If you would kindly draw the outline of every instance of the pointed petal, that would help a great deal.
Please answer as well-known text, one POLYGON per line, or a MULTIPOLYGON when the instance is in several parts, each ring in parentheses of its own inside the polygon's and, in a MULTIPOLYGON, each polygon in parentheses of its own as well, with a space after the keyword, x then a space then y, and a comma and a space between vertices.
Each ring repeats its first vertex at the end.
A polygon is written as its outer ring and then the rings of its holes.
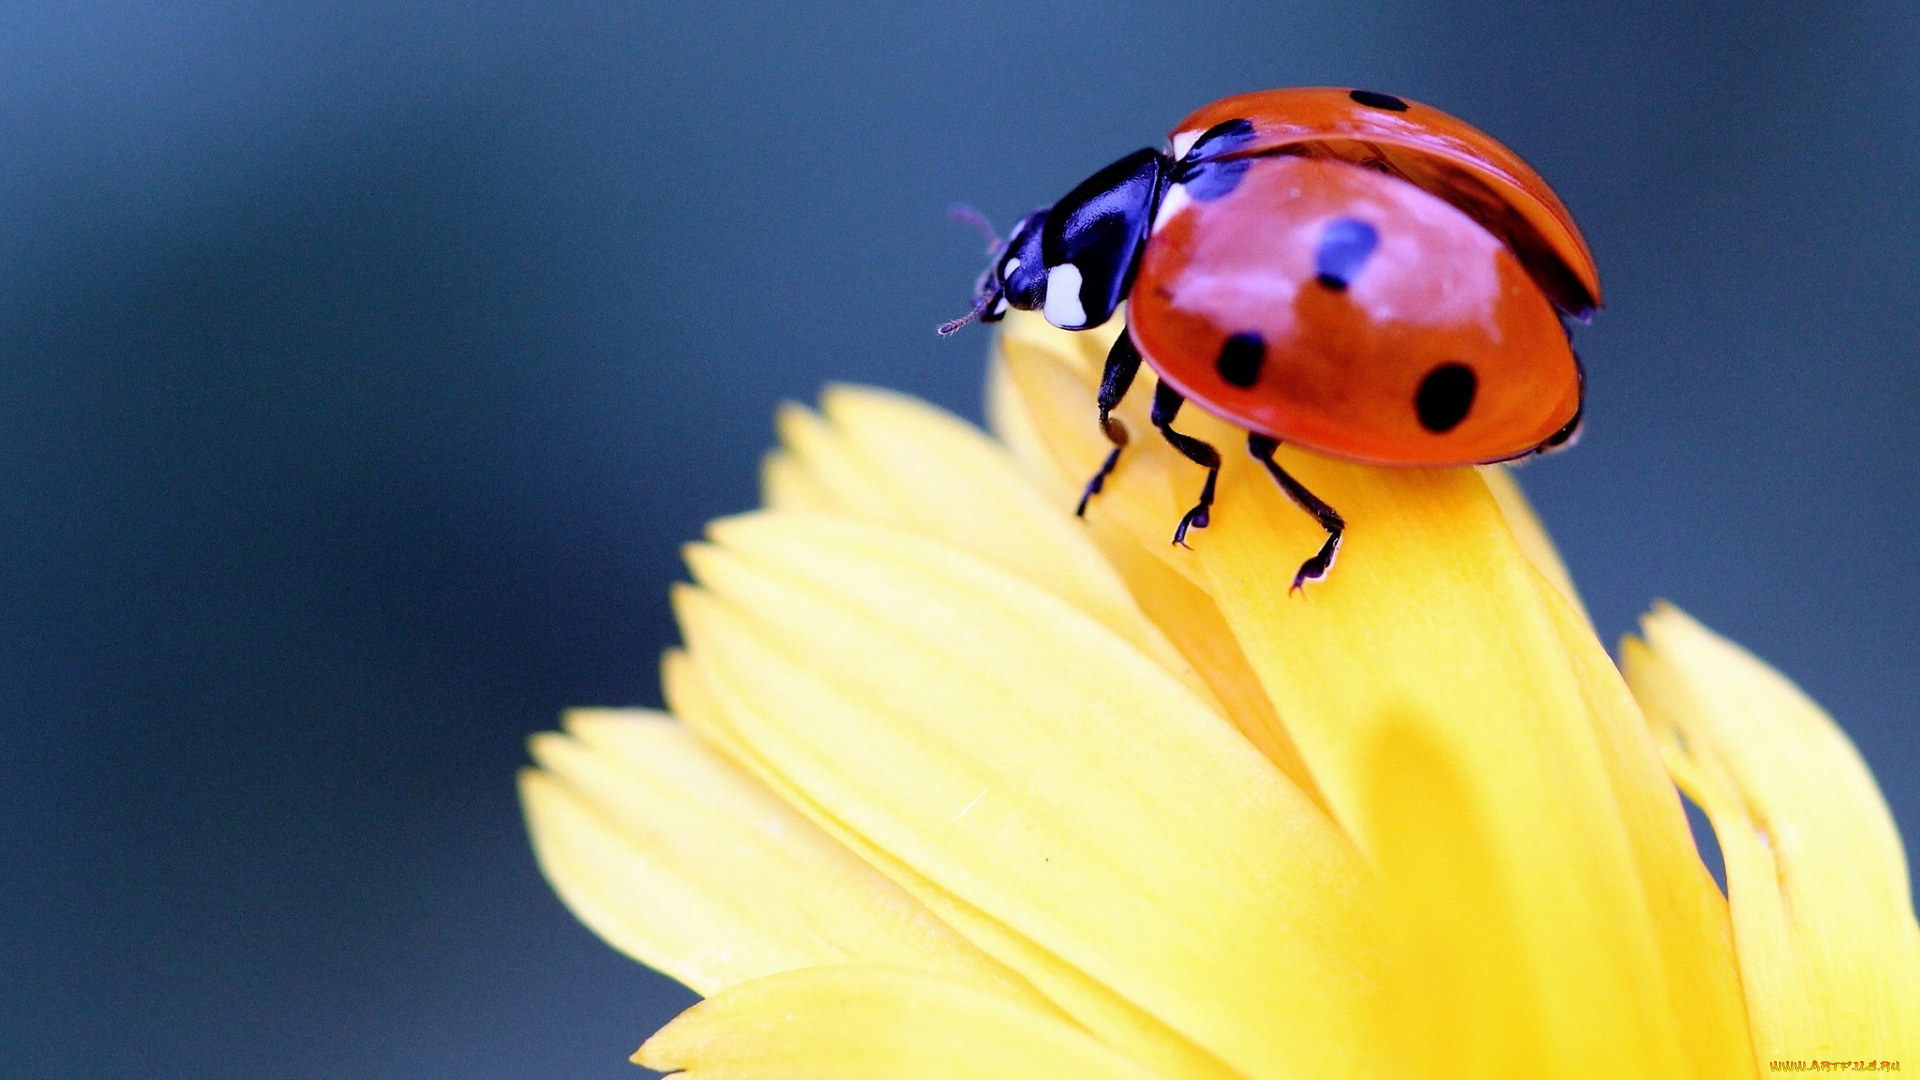
POLYGON ((699 992, 707 992, 748 977, 807 964, 814 955, 789 948, 762 933, 756 923, 739 919, 737 912, 715 905, 699 885, 658 865, 571 790, 547 773, 527 768, 520 775, 520 795, 539 868, 570 911, 593 932, 615 948, 699 992))
POLYGON ((636 1063, 661 1071, 683 1070, 687 1080, 864 1080, 1153 1080, 1155 1075, 1076 1028, 1014 1002, 965 985, 916 972, 866 967, 828 967, 793 972, 747 983, 691 1008, 651 1038, 633 1057, 636 1063))
POLYGON ((533 738, 533 754, 543 768, 522 774, 523 793, 538 858, 556 890, 585 923, 616 947, 705 994, 772 972, 829 963, 879 963, 940 972, 961 981, 1039 1002, 1029 986, 962 939, 915 900, 756 783, 713 754, 683 727, 661 714, 643 711, 575 710, 567 718, 568 736, 550 732, 533 738))
MULTIPOLYGON (((870 464, 819 415, 801 404, 784 402, 776 414, 776 423, 783 449, 781 454, 811 478, 810 488, 833 509, 870 519, 904 526, 909 523, 888 490, 883 477, 875 474, 870 464)), ((764 493, 771 498, 779 493, 770 490, 764 493)))
POLYGON ((833 499, 815 479, 812 473, 791 454, 783 451, 773 451, 766 455, 762 462, 761 484, 763 503, 770 508, 806 512, 821 512, 834 510, 833 499))
MULTIPOLYGON (((1531 1076, 1668 1076, 1684 1072, 1651 914, 1582 690, 1528 565, 1476 471, 1367 468, 1283 451, 1283 465, 1347 516, 1349 541, 1333 575, 1290 596, 1291 569, 1320 542, 1319 530, 1284 498, 1257 464, 1229 456, 1212 525, 1193 545, 1215 596, 1337 816, 1379 869, 1400 928, 1388 941, 1431 940, 1438 952, 1403 951, 1417 965, 1405 1009, 1425 1002, 1437 1031, 1454 1018, 1474 1024, 1458 1035, 1487 1057, 1454 1059, 1462 1075, 1513 1063, 1509 1047, 1524 1047, 1531 1076), (1455 989, 1427 980, 1455 970, 1455 989)), ((1218 435, 1196 419, 1192 430, 1218 435)))
POLYGON ((1202 702, 1102 626, 1020 579, 921 538, 837 519, 760 514, 715 526, 716 546, 689 554, 705 592, 680 594, 682 625, 709 687, 756 753, 828 814, 935 884, 1116 991, 1248 1075, 1263 1077, 1352 1070, 1366 1050, 1354 1025, 1374 961, 1369 876, 1319 811, 1202 702))
POLYGON ((1549 534, 1532 508, 1510 466, 1488 465, 1479 470, 1503 516, 1516 544, 1532 564, 1571 604, 1590 627, 1591 621, 1569 572, 1549 534))
POLYGON ((1538 582, 1586 698, 1596 737, 1645 892, 1673 1008, 1676 1031, 1695 1077, 1751 1077, 1756 1073, 1727 902, 1700 859, 1683 808, 1646 721, 1622 677, 1593 634, 1584 612, 1543 571, 1538 582))
POLYGON ((1916 925, 1901 842, 1878 787, 1850 741, 1821 709, 1779 673, 1669 605, 1659 605, 1643 622, 1644 642, 1629 639, 1622 648, 1629 681, 1652 721, 1666 728, 1675 775, 1709 814, 1725 856, 1734 934, 1758 1059, 1920 1060, 1920 925, 1916 925))

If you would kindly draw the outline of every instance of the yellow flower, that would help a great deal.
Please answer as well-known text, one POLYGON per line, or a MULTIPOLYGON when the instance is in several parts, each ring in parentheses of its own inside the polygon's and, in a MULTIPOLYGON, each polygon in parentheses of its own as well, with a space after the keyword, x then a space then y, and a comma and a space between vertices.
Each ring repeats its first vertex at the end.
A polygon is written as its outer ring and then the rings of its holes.
MULTIPOLYGON (((719 522, 686 554, 696 583, 674 593, 686 645, 663 665, 670 712, 581 710, 535 741, 522 792, 540 865, 571 908, 609 943, 708 996, 643 1045, 635 1061, 692 1078, 896 1078, 1753 1077, 1783 1062, 1874 1061, 1920 1070, 1920 944, 1900 841, 1870 774, 1838 728, 1782 676, 1672 608, 1658 607, 1624 648, 1625 679, 1598 644, 1558 559, 1504 470, 1377 470, 1294 454, 1286 466, 1348 517, 1348 543, 1330 579, 1289 596, 1291 571, 1322 537, 1252 462, 1228 458, 1212 523, 1186 551, 1166 542, 1200 475, 1156 440, 1138 439, 1084 523, 1069 515, 1078 487, 1107 449, 1094 423, 1093 382, 1111 333, 1068 335, 1016 314, 1000 335, 989 398, 1000 444, 922 403, 873 390, 829 390, 820 413, 789 407, 764 477, 768 510, 719 522), (1707 809, 1725 852, 1731 904, 1701 866, 1674 784, 1707 809)), ((1234 433, 1196 414, 1193 433, 1228 446, 1234 433)), ((1148 432, 1138 391, 1120 415, 1148 432)))

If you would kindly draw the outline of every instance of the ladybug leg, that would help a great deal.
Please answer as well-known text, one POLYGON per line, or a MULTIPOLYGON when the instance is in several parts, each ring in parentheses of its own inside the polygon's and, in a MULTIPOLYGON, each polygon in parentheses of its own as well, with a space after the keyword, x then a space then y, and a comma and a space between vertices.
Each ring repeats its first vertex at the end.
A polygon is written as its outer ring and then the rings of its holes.
POLYGON ((1175 531, 1173 543, 1185 547, 1185 536, 1190 528, 1206 528, 1210 522, 1210 508, 1214 500, 1221 460, 1216 449, 1205 441, 1174 431, 1171 425, 1185 399, 1179 392, 1163 381, 1157 384, 1151 411, 1152 423, 1173 447, 1190 460, 1208 469, 1208 474, 1196 505, 1183 516, 1175 531))
POLYGON ((1102 490, 1105 482, 1117 465, 1121 451, 1129 444, 1129 434, 1124 424, 1109 415, 1119 405, 1133 382, 1142 360, 1128 333, 1124 329, 1110 350, 1105 363, 1097 400, 1099 409, 1099 424, 1113 447, 1096 473, 1087 483, 1075 512, 1076 516, 1083 516, 1091 498, 1102 490))
POLYGON ((1249 433, 1248 448, 1253 457, 1263 464, 1276 482, 1295 505, 1308 514, 1328 533, 1328 538, 1318 552, 1299 566, 1290 591, 1300 590, 1305 582, 1322 580, 1330 570, 1338 553, 1345 527, 1344 519, 1335 509, 1316 496, 1283 469, 1273 458, 1279 444, 1278 440, 1255 433, 1249 433))

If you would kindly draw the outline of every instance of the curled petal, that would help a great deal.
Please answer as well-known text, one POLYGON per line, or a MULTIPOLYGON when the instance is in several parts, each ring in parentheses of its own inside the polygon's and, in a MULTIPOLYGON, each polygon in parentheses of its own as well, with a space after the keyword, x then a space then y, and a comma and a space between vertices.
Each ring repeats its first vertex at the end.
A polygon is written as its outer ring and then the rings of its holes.
POLYGON ((1851 742, 1821 709, 1779 673, 1670 605, 1660 605, 1643 620, 1643 637, 1622 643, 1628 682, 1662 737, 1674 778, 1709 814, 1725 858, 1733 931, 1758 1059, 1920 1060, 1920 925, 1916 925, 1904 853, 1884 798, 1851 742))

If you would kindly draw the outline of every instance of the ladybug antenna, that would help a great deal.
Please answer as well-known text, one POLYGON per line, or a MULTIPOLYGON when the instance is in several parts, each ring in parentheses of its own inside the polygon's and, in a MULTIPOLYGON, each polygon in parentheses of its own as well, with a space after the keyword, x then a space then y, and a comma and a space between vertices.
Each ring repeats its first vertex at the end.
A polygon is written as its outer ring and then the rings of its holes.
POLYGON ((951 335, 986 312, 990 306, 1002 296, 1000 289, 996 288, 978 293, 971 309, 963 316, 947 322, 937 328, 937 333, 942 336, 951 335))
POLYGON ((986 254, 991 257, 999 252, 1003 241, 997 234, 990 222, 980 211, 965 203, 955 203, 949 208, 948 215, 950 220, 977 228, 986 239, 986 254))

